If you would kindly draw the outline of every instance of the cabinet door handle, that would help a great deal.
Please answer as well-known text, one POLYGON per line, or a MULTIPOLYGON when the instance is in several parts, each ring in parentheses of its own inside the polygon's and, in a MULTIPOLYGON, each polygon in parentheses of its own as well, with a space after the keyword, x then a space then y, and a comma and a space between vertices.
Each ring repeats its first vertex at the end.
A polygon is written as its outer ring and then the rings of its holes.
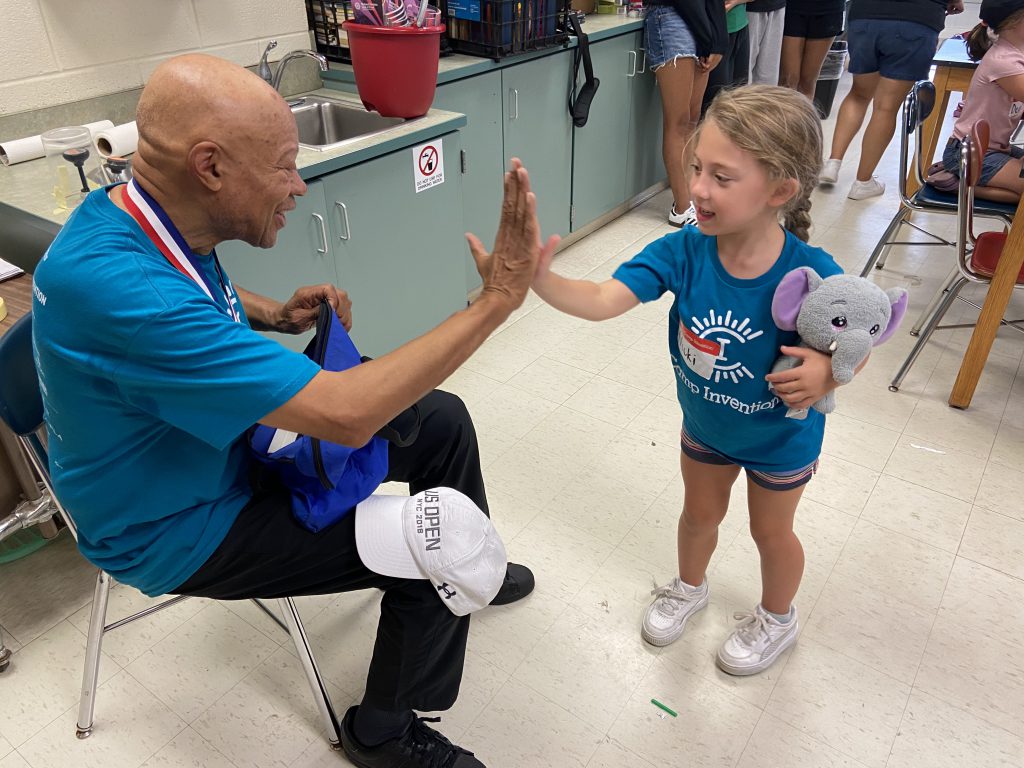
POLYGON ((514 120, 518 119, 519 114, 518 105, 518 89, 510 89, 511 105, 512 105, 513 113, 510 117, 510 120, 514 120))
POLYGON ((642 48, 640 50, 642 54, 642 62, 640 70, 639 68, 639 73, 642 74, 646 73, 647 69, 646 49, 642 48))
POLYGON ((637 61, 638 57, 636 51, 630 50, 628 52, 630 59, 631 70, 627 73, 627 77, 631 78, 636 76, 637 72, 637 61))
POLYGON ((322 248, 317 248, 317 253, 323 255, 328 252, 328 242, 325 225, 324 217, 317 213, 311 213, 312 217, 318 221, 320 229, 322 248))
POLYGON ((346 205, 342 202, 336 201, 334 205, 342 210, 342 219, 344 223, 344 234, 339 234, 339 239, 345 241, 349 240, 351 237, 351 232, 348 214, 346 205))

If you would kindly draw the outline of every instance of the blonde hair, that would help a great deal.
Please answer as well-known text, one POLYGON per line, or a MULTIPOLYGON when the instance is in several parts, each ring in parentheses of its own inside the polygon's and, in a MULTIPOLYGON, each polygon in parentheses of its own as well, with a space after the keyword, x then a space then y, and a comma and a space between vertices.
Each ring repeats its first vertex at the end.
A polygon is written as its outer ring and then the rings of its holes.
POLYGON ((730 141, 761 163, 773 181, 795 179, 799 186, 798 193, 782 208, 783 226, 805 243, 809 236, 811 203, 810 196, 817 184, 822 165, 823 142, 820 118, 810 100, 793 89, 767 85, 750 85, 720 91, 707 111, 705 121, 695 132, 691 148, 695 146, 703 125, 711 120, 730 141))

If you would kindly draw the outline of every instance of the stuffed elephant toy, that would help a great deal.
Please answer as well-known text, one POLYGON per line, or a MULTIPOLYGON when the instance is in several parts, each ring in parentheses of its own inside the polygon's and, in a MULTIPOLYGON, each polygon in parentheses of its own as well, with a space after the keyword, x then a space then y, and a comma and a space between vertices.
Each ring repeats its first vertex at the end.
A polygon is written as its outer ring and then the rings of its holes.
MULTIPOLYGON (((868 356, 872 347, 881 344, 893 335, 904 317, 908 302, 908 293, 902 288, 883 289, 866 279, 842 274, 822 279, 813 269, 803 267, 791 271, 782 278, 773 296, 772 315, 777 326, 784 330, 796 330, 800 337, 800 345, 831 354, 833 377, 840 385, 852 381, 856 369, 868 356)), ((830 393, 811 406, 824 415, 835 410, 835 393, 830 393)), ((801 363, 798 358, 783 355, 773 366, 773 372, 791 369, 801 363)), ((802 419, 807 417, 807 410, 790 408, 786 417, 802 419)))

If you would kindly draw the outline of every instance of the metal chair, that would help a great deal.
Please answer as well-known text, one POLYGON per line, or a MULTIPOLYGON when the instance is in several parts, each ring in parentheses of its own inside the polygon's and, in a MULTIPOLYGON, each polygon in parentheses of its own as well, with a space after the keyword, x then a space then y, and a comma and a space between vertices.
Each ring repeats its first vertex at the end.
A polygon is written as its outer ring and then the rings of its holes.
MULTIPOLYGON (((955 299, 959 299, 980 311, 982 306, 961 296, 960 292, 968 282, 987 283, 991 282, 1007 239, 1006 232, 986 232, 974 235, 973 223, 976 212, 974 194, 980 176, 983 158, 989 143, 990 128, 986 120, 979 120, 962 142, 960 165, 960 185, 958 193, 957 236, 956 248, 957 254, 956 269, 929 304, 931 311, 918 334, 914 328, 910 334, 918 336, 918 340, 888 388, 895 393, 935 330, 973 327, 972 324, 939 325, 955 299)), ((1024 321, 1008 321, 1004 319, 1001 324, 1024 333, 1024 321)), ((1016 287, 1024 287, 1024 267, 1017 278, 1016 287)))
MULTIPOLYGON (((76 540, 79 536, 73 519, 61 504, 53 489, 48 467, 48 458, 44 440, 43 407, 34 362, 32 346, 31 315, 24 315, 0 339, 0 418, 15 434, 21 449, 41 479, 61 517, 76 540)), ((102 643, 104 634, 184 600, 188 596, 176 596, 111 624, 105 624, 111 577, 101 569, 97 575, 90 621, 76 735, 84 740, 93 732, 94 710, 102 643)), ((284 618, 283 622, 260 601, 253 601, 291 636, 311 687, 315 703, 326 726, 329 742, 333 748, 340 749, 340 736, 338 722, 324 681, 320 674, 294 601, 289 597, 278 600, 284 618)))
MULTIPOLYGON (((904 101, 901 140, 899 182, 900 208, 884 231, 862 270, 861 277, 866 277, 873 267, 881 270, 893 245, 899 245, 956 247, 956 244, 925 230, 911 221, 910 216, 915 211, 956 215, 959 195, 938 190, 926 182, 924 175, 925 165, 931 161, 922 157, 923 139, 923 124, 935 107, 935 86, 931 81, 923 80, 914 84, 904 101), (905 224, 932 238, 931 242, 900 241, 895 239, 905 224), (908 195, 907 183, 911 161, 910 138, 914 135, 913 174, 920 189, 912 196, 908 195)), ((976 206, 975 215, 1000 219, 1008 226, 1016 210, 1016 204, 982 201, 976 206)))

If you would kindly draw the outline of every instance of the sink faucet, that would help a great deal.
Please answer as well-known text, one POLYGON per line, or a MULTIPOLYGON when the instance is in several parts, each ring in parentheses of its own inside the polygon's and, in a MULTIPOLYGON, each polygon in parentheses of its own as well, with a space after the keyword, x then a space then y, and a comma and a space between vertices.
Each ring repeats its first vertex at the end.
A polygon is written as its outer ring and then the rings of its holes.
POLYGON ((274 89, 279 91, 282 77, 287 64, 296 58, 307 57, 315 59, 318 63, 320 71, 328 71, 328 65, 325 56, 311 50, 295 50, 288 53, 278 63, 276 71, 272 74, 267 59, 269 52, 278 46, 276 40, 270 40, 261 58, 258 70, 259 75, 270 84, 274 89))

